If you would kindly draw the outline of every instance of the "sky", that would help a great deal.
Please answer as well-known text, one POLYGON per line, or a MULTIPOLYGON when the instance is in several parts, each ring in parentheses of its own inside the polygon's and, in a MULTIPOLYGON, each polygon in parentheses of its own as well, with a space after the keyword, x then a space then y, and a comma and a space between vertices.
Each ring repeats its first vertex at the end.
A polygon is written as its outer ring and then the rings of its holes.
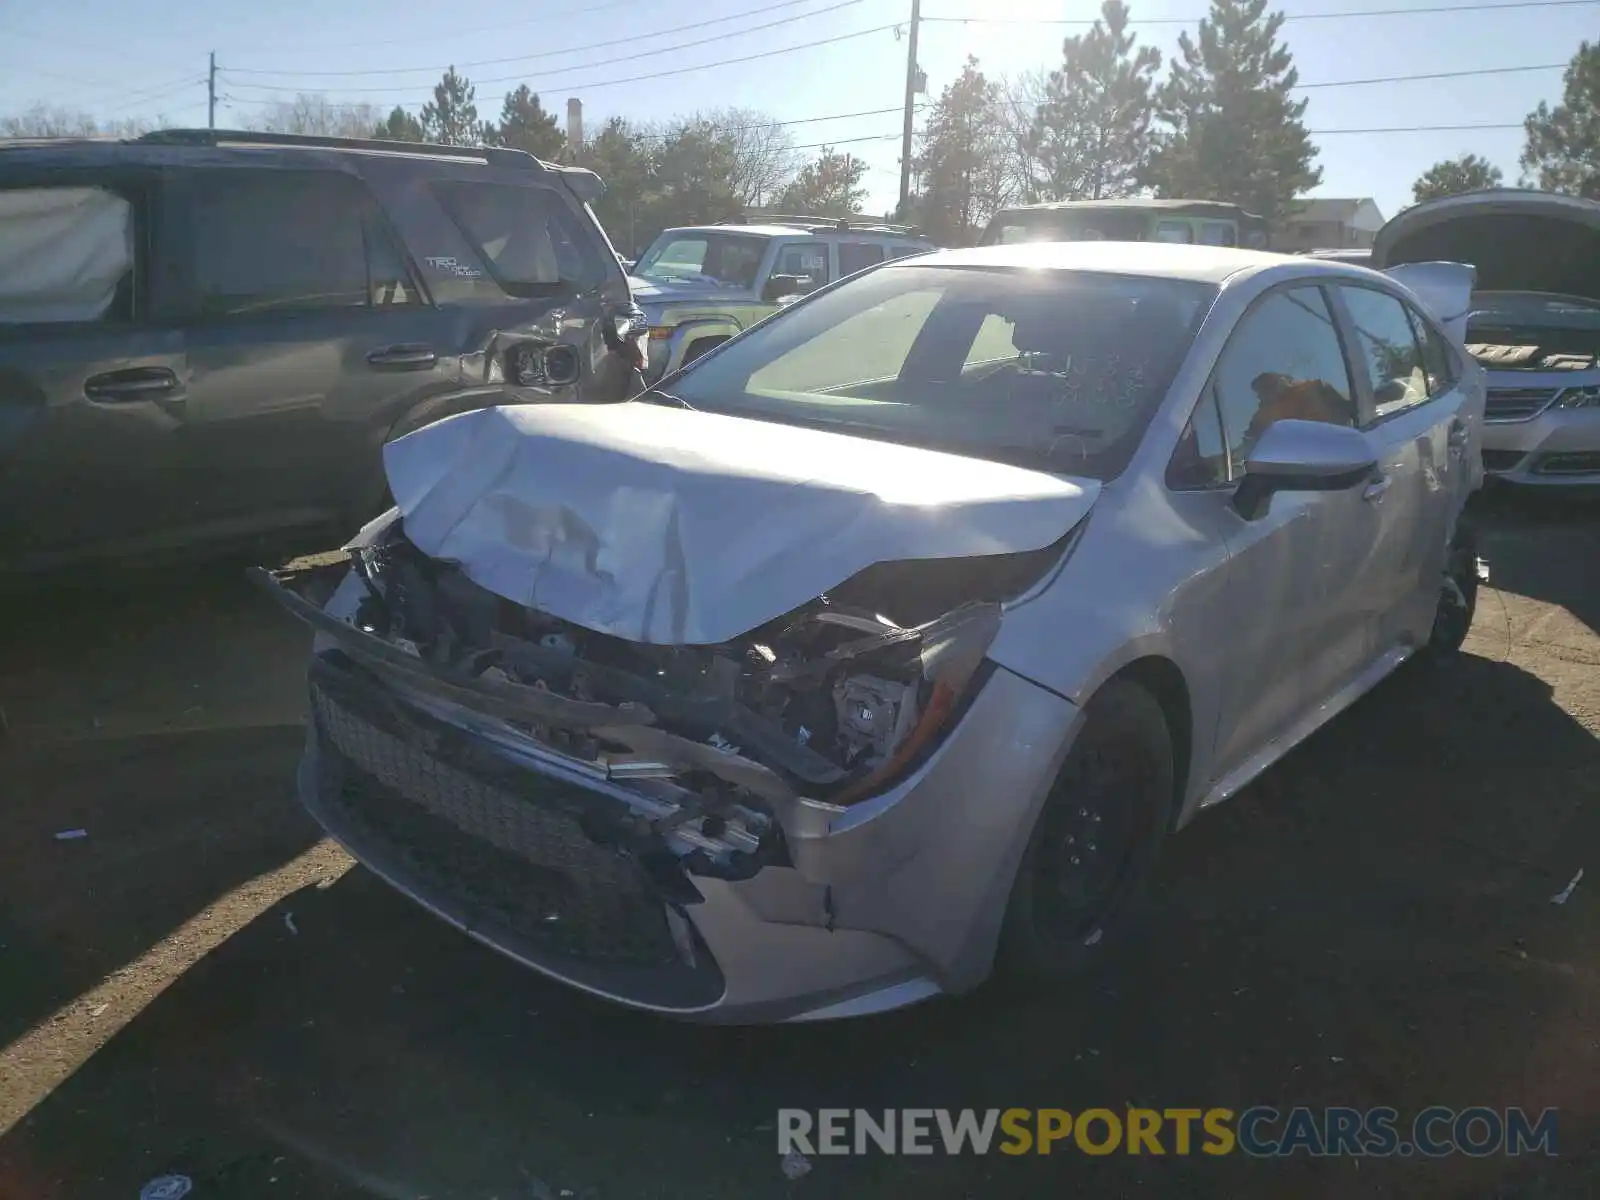
MULTIPOLYGON (((728 105, 761 110, 789 127, 800 147, 829 142, 868 160, 869 212, 888 211, 896 200, 910 0, 703 0, 673 7, 626 0, 481 0, 458 6, 383 0, 54 0, 0 0, 0 116, 46 102, 111 119, 141 117, 178 125, 205 125, 208 54, 218 63, 218 126, 237 125, 270 102, 311 91, 337 102, 420 108, 446 66, 454 65, 477 84, 479 114, 496 116, 503 93, 526 81, 563 120, 568 97, 580 98, 590 131, 612 114, 650 121, 728 105)), ((1560 101, 1561 71, 1584 37, 1600 36, 1600 0, 1564 0, 1543 6, 1510 0, 1284 0, 1284 39, 1294 54, 1325 178, 1313 196, 1373 197, 1386 218, 1410 200, 1410 183, 1433 162, 1468 151, 1486 156, 1515 184, 1523 118, 1541 100, 1560 101), (1402 131, 1406 126, 1507 126, 1508 128, 1402 131), (1437 11, 1488 4, 1481 12, 1437 11)), ((1082 31, 1098 12, 1094 0, 923 0, 919 58, 932 97, 957 76, 968 54, 992 78, 1058 65, 1062 37, 1082 31)), ((1182 30, 1198 24, 1208 0, 1129 0, 1135 33, 1170 57, 1182 30)))

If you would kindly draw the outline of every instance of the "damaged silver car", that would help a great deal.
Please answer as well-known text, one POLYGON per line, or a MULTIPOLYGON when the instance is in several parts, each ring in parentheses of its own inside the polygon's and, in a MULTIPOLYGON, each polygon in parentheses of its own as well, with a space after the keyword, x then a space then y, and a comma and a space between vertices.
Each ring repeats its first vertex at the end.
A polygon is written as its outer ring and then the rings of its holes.
POLYGON ((1484 382, 1440 316, 1470 288, 1470 271, 1435 263, 1433 298, 1361 267, 1231 249, 1078 242, 947 251, 874 268, 822 290, 710 352, 659 389, 624 404, 502 406, 439 421, 384 448, 395 509, 356 536, 336 587, 287 570, 256 578, 317 632, 310 667, 312 719, 298 786, 307 808, 361 862, 436 914, 547 976, 638 1009, 715 1022, 794 1021, 864 1014, 974 988, 999 967, 1038 979, 1072 978, 1121 940, 1166 835, 1241 787, 1411 655, 1455 652, 1472 617, 1478 574, 1463 502, 1476 485, 1484 382))
POLYGON ((1433 200, 1405 210, 1378 232, 1373 260, 1384 267, 1442 258, 1474 263, 1478 278, 1465 333, 1466 348, 1489 373, 1483 463, 1492 478, 1522 486, 1600 488, 1600 201, 1523 189, 1495 189, 1433 200))

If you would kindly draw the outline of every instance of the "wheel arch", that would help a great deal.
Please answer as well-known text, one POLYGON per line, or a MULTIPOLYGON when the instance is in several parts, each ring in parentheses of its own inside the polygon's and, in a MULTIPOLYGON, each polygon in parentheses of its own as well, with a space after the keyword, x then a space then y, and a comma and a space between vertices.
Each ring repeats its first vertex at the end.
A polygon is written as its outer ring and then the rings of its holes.
POLYGON ((1172 742, 1174 794, 1172 809, 1173 829, 1181 822, 1194 758, 1194 721, 1191 696, 1187 681, 1180 667, 1171 659, 1163 655, 1147 654, 1124 664, 1099 685, 1101 689, 1114 680, 1123 680, 1136 684, 1151 694, 1162 710, 1172 742))

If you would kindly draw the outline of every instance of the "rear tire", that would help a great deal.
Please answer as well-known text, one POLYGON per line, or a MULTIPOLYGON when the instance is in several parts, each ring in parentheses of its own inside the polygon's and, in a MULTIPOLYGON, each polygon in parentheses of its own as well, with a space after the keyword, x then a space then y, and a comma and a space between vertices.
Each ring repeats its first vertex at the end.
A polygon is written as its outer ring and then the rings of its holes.
POLYGON ((1459 519, 1447 560, 1434 621, 1424 652, 1426 658, 1437 663, 1448 662, 1458 654, 1469 633, 1475 616, 1480 580, 1476 528, 1465 512, 1459 519))
POLYGON ((1112 680, 1089 703, 1084 724, 1039 815, 1012 889, 1001 935, 1000 962, 1002 974, 1036 982, 1058 982, 1079 978, 1121 943, 1134 920, 1171 823, 1175 792, 1173 739, 1161 706, 1147 690, 1130 680, 1112 680))

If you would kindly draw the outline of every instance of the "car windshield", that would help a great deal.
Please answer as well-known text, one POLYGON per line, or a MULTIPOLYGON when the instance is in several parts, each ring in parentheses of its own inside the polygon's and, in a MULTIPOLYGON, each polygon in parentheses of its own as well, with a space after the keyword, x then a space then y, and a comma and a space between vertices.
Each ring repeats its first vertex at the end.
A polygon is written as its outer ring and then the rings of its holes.
POLYGON ((755 286, 763 256, 768 244, 766 239, 743 235, 700 232, 667 231, 659 236, 639 259, 633 273, 645 279, 668 282, 698 282, 751 288, 755 286))
POLYGON ((1064 473, 1108 479, 1125 467, 1217 292, 1214 287, 1190 281, 1082 273, 907 265, 870 271, 760 324, 671 380, 671 399, 699 409, 784 423, 825 427, 1064 473))

